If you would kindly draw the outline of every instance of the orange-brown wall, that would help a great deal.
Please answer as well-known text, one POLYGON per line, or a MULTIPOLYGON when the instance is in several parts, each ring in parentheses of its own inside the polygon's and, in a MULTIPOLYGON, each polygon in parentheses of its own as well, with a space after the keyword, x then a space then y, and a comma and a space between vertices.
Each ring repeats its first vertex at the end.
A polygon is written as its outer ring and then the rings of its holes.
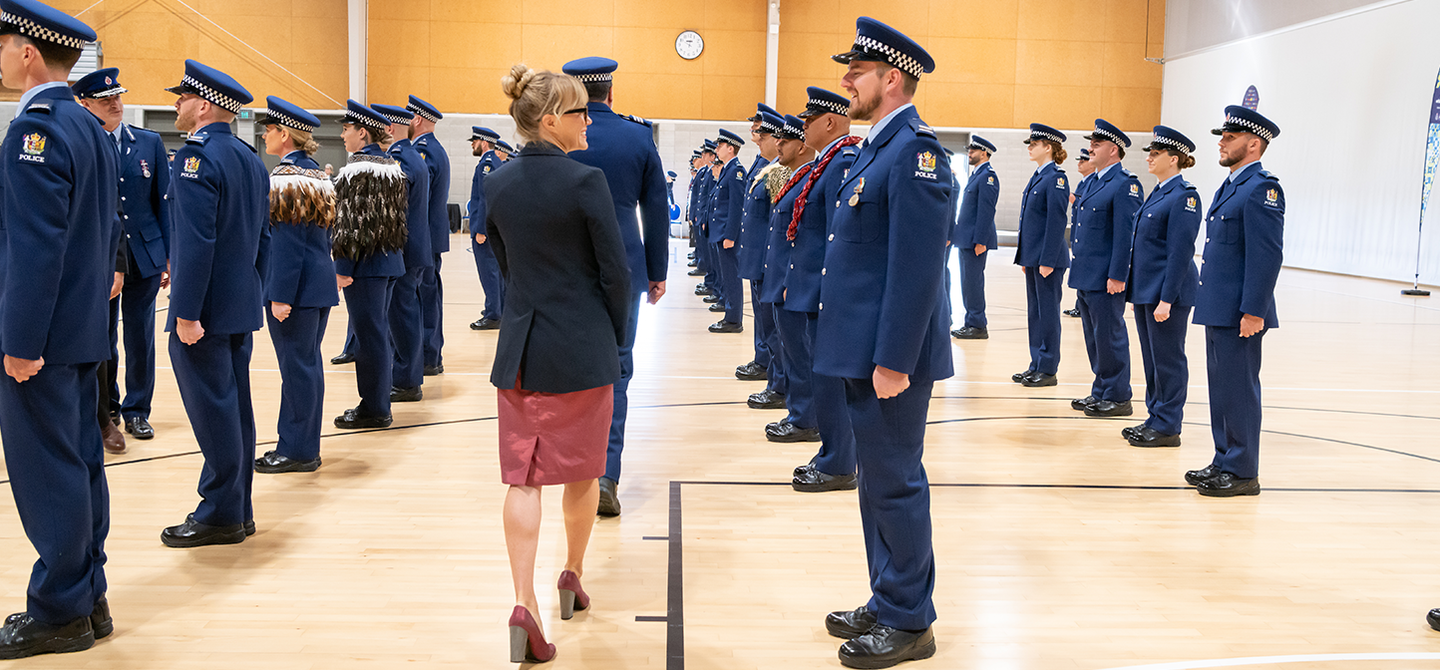
POLYGON ((780 111, 791 113, 803 107, 805 86, 814 85, 840 92, 839 80, 845 69, 828 58, 847 49, 853 41, 855 16, 868 15, 897 28, 925 47, 937 63, 934 73, 924 76, 915 102, 927 124, 938 126, 1015 128, 1038 122, 1061 128, 1088 128, 1101 116, 1127 130, 1148 130, 1160 120, 1162 66, 1144 61, 1145 56, 1159 57, 1163 52, 1165 0, 782 0, 777 102, 780 111))
POLYGON ((568 60, 586 56, 606 56, 618 61, 615 108, 619 111, 652 118, 729 119, 749 116, 764 93, 766 2, 760 0, 385 0, 369 0, 368 94, 371 102, 402 104, 408 94, 418 95, 445 111, 476 113, 505 113, 509 103, 500 91, 499 80, 512 64, 522 62, 536 69, 558 70, 568 60), (705 38, 705 51, 693 62, 682 59, 675 53, 674 40, 683 30, 695 30, 705 38))
MULTIPOLYGON (((104 66, 121 68, 120 80, 127 89, 126 103, 171 105, 176 98, 162 89, 177 84, 183 75, 185 59, 192 58, 230 74, 256 97, 255 106, 263 106, 266 95, 276 95, 308 108, 333 109, 342 106, 348 92, 346 0, 185 0, 189 5, 235 35, 229 35, 176 0, 105 0, 79 17, 96 30, 102 46, 104 66), (242 40, 338 101, 339 105, 256 54, 242 40)), ((54 0, 52 5, 73 15, 91 5, 95 0, 54 0)))

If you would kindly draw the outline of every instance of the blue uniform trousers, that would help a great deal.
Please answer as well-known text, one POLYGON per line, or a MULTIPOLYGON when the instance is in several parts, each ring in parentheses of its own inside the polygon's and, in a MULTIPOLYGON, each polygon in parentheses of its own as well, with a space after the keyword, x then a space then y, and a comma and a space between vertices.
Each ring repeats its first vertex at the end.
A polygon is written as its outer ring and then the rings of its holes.
POLYGON ((1094 377, 1090 394, 1098 399, 1119 403, 1130 400, 1133 394, 1130 382, 1130 358, 1128 333, 1124 319, 1126 300, 1123 292, 1112 294, 1102 291, 1077 290, 1081 322, 1087 354, 1094 377))
POLYGON ((420 290, 427 267, 408 268, 406 274, 397 278, 393 287, 388 312, 389 327, 393 350, 392 386, 409 389, 423 385, 424 349, 422 339, 424 334, 420 290))
POLYGON ((282 322, 276 320, 270 310, 266 310, 267 322, 282 378, 280 407, 277 421, 278 453, 293 460, 309 461, 319 458, 324 396, 323 355, 321 347, 331 307, 293 307, 290 315, 282 322))
POLYGON ((161 275, 144 278, 130 272, 125 278, 121 294, 111 302, 112 336, 112 355, 108 373, 108 382, 111 388, 112 410, 119 410, 125 419, 139 417, 148 419, 152 408, 155 382, 155 310, 161 275), (123 344, 125 355, 125 393, 122 401, 118 381, 119 348, 116 344, 123 344), (119 341, 114 337, 118 330, 119 341))
POLYGON ((194 514, 195 520, 208 525, 236 525, 253 518, 251 499, 256 440, 256 432, 250 385, 249 370, 253 341, 253 333, 204 335, 196 344, 186 345, 172 331, 168 347, 182 401, 204 459, 198 490, 202 500, 194 514))
POLYGON ((750 288, 752 312, 754 314, 753 325, 754 355, 753 361, 759 366, 769 368, 772 357, 768 343, 775 326, 773 312, 767 313, 761 307, 762 303, 760 297, 762 281, 758 280, 750 280, 750 288))
MULTIPOLYGON (((821 437, 821 443, 818 453, 811 461, 820 472, 834 476, 852 475, 856 469, 856 444, 845 399, 845 387, 842 379, 811 372, 811 386, 817 424, 821 437)), ((806 313, 808 339, 812 344, 815 340, 819 313, 806 313)))
POLYGON ((104 543, 109 531, 109 502, 99 427, 94 416, 99 391, 96 379, 99 363, 47 365, 21 385, 8 375, 0 375, 0 431, 12 492, 23 529, 38 554, 28 586, 26 612, 43 623, 61 625, 90 614, 97 599, 106 592, 104 543))
POLYGON ((1027 319, 1031 360, 1029 369, 1052 375, 1056 374, 1060 358, 1061 329, 1060 320, 1060 301, 1062 293, 1064 269, 1057 268, 1047 277, 1042 277, 1037 267, 1025 267, 1027 299, 1027 319))
POLYGON ((357 351, 356 347, 353 323, 347 323, 346 336, 343 352, 353 356, 357 351))
POLYGON ((1170 316, 1166 321, 1157 323, 1154 319, 1155 305, 1134 305, 1135 324, 1139 340, 1146 385, 1145 402, 1148 412, 1146 424, 1156 431, 1169 435, 1179 434, 1182 430, 1183 412, 1186 401, 1189 373, 1185 344, 1191 306, 1172 306, 1170 316))
POLYGON ((989 250, 977 256, 974 252, 974 246, 958 248, 961 288, 961 296, 965 312, 963 325, 978 328, 988 328, 988 323, 985 313, 986 304, 985 297, 985 277, 984 273, 989 250))
POLYGON ((393 385, 393 356, 389 328, 388 309, 392 292, 397 280, 392 277, 356 277, 351 284, 343 289, 350 321, 356 340, 356 379, 360 402, 356 409, 359 417, 382 417, 391 415, 390 391, 393 385))
POLYGON ((715 245, 707 242, 702 233, 702 238, 697 247, 702 257, 700 266, 704 273, 702 283, 711 290, 712 294, 719 296, 720 292, 720 281, 718 273, 718 262, 715 251, 715 245))
POLYGON ((935 564, 932 543, 929 484, 922 462, 927 415, 934 382, 913 382, 901 395, 883 400, 877 398, 872 379, 844 379, 845 394, 856 442, 865 446, 857 451, 859 506, 866 548, 872 597, 866 605, 882 625, 913 631, 928 628, 937 617, 932 598, 935 581, 935 564))
POLYGON ((1258 477, 1259 444, 1262 415, 1260 374, 1263 330, 1248 338, 1240 338, 1238 327, 1222 327, 1206 326, 1207 367, 1212 430, 1216 451, 1212 464, 1224 471, 1241 478, 1258 477))
POLYGON ((625 426, 628 410, 628 386, 634 374, 634 362, 633 351, 636 335, 640 304, 640 294, 633 294, 629 311, 626 341, 619 343, 620 378, 613 384, 614 395, 612 420, 607 451, 607 459, 605 477, 618 482, 621 474, 621 461, 624 448, 625 426))
POLYGON ((433 268, 425 268, 419 287, 419 294, 423 327, 423 365, 431 367, 440 366, 443 362, 442 350, 444 341, 443 330, 443 283, 441 279, 441 268, 442 254, 434 253, 433 268))
POLYGON ((787 420, 796 427, 805 429, 816 428, 818 424, 815 410, 813 390, 813 341, 806 313, 785 310, 782 304, 773 304, 777 330, 779 334, 786 373, 787 389, 785 396, 788 413, 787 420))
POLYGON ((502 319, 504 300, 504 281, 492 248, 488 243, 482 244, 475 243, 473 235, 471 239, 472 249, 479 279, 484 295, 484 303, 481 318, 498 321, 502 319))
POLYGON ((721 304, 725 305, 724 321, 732 323, 743 323, 743 307, 744 303, 742 281, 739 275, 738 256, 738 247, 724 248, 721 244, 717 244, 716 248, 721 286, 721 304))

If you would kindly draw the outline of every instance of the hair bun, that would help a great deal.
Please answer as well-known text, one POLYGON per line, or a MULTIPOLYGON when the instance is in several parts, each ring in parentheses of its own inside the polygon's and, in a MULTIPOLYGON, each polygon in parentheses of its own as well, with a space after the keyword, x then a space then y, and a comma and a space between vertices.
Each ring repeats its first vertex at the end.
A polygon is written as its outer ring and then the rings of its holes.
POLYGON ((513 100, 519 100, 533 79, 536 73, 526 65, 522 63, 517 63, 511 68, 509 73, 501 79, 502 90, 506 96, 513 100))

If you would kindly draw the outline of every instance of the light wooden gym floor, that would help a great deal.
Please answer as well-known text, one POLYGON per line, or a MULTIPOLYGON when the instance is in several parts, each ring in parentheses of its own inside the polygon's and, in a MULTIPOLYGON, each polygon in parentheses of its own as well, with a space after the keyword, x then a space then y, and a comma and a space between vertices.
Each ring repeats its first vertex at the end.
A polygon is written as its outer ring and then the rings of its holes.
MULTIPOLYGON (((1059 388, 1024 389, 1008 380, 1027 363, 1022 277, 1005 248, 991 255, 987 276, 991 340, 954 342, 956 377, 936 385, 926 442, 937 562, 938 656, 910 667, 982 669, 1245 668, 1397 670, 1440 667, 1440 633, 1429 631, 1423 614, 1440 603, 1440 407, 1440 299, 1402 299, 1397 284, 1286 270, 1277 289, 1282 328, 1266 335, 1262 496, 1206 500, 1184 486, 1180 475, 1211 458, 1202 331, 1192 325, 1189 346, 1192 375, 1183 447, 1148 451, 1128 447, 1117 431, 1144 418, 1138 345, 1131 346, 1138 416, 1121 420, 1085 419, 1067 401, 1087 394, 1090 377, 1077 320, 1066 318, 1059 388)), ((328 420, 356 402, 352 366, 328 366, 324 466, 315 474, 256 475, 256 534, 241 545, 181 550, 163 548, 157 534, 192 511, 201 463, 160 337, 154 438, 108 460, 113 521, 107 570, 117 633, 88 652, 15 661, 15 668, 508 668, 506 622, 513 599, 500 519, 494 392, 487 380, 496 333, 469 331, 482 300, 467 243, 457 234, 446 257, 445 375, 426 379, 424 402, 398 405, 389 430, 343 433, 328 420)), ((743 401, 763 383, 737 381, 732 369, 751 358, 751 321, 740 335, 708 334, 712 321, 685 274, 683 241, 674 243, 668 296, 642 311, 619 518, 597 521, 584 580, 594 607, 562 623, 553 584, 564 558, 557 491, 547 492, 537 580, 547 634, 560 650, 553 668, 832 668, 839 643, 822 629, 825 612, 856 607, 869 596, 855 493, 801 494, 788 489, 789 470, 809 459, 817 445, 767 443, 761 428, 784 414, 747 409, 743 401)), ((0 499, 0 611, 21 611, 33 554, 6 492, 0 499)), ((262 452, 273 446, 280 380, 267 334, 256 335, 252 376, 262 452)), ((325 354, 338 354, 345 330, 344 305, 331 313, 325 354)))

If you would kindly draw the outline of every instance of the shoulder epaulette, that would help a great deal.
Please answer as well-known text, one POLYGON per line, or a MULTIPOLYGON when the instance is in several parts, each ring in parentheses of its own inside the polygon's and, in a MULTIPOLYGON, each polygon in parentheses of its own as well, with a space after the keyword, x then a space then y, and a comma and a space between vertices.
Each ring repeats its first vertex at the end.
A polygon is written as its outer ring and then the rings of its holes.
POLYGON ((421 138, 412 143, 415 146, 426 146, 428 143, 428 138, 421 138))
POLYGON ((1187 180, 1182 179, 1181 185, 1184 189, 1193 191, 1198 190, 1196 186, 1190 182, 1186 181, 1187 180))
POLYGON ((51 111, 50 102, 41 101, 39 102, 34 102, 29 105, 26 110, 27 113, 32 112, 43 112, 47 114, 51 111))
POLYGON ((203 134, 192 135, 186 139, 186 144, 204 145, 208 138, 208 134, 203 134))
POLYGON ((1135 176, 1134 174, 1122 165, 1121 164, 1120 169, 1122 174, 1126 176, 1134 178, 1135 176))
POLYGON ((643 125, 647 127, 652 127, 653 123, 643 118, 633 115, 617 115, 622 118, 635 123, 643 125))
POLYGON ((1262 177, 1278 182, 1280 181, 1279 177, 1267 170, 1261 170, 1259 173, 1262 177))
POLYGON ((924 135, 932 138, 936 137, 934 129, 924 124, 917 124, 915 128, 918 134, 924 135))
POLYGON ((841 148, 841 154, 846 155, 854 155, 858 153, 858 151, 854 145, 848 145, 841 148))

